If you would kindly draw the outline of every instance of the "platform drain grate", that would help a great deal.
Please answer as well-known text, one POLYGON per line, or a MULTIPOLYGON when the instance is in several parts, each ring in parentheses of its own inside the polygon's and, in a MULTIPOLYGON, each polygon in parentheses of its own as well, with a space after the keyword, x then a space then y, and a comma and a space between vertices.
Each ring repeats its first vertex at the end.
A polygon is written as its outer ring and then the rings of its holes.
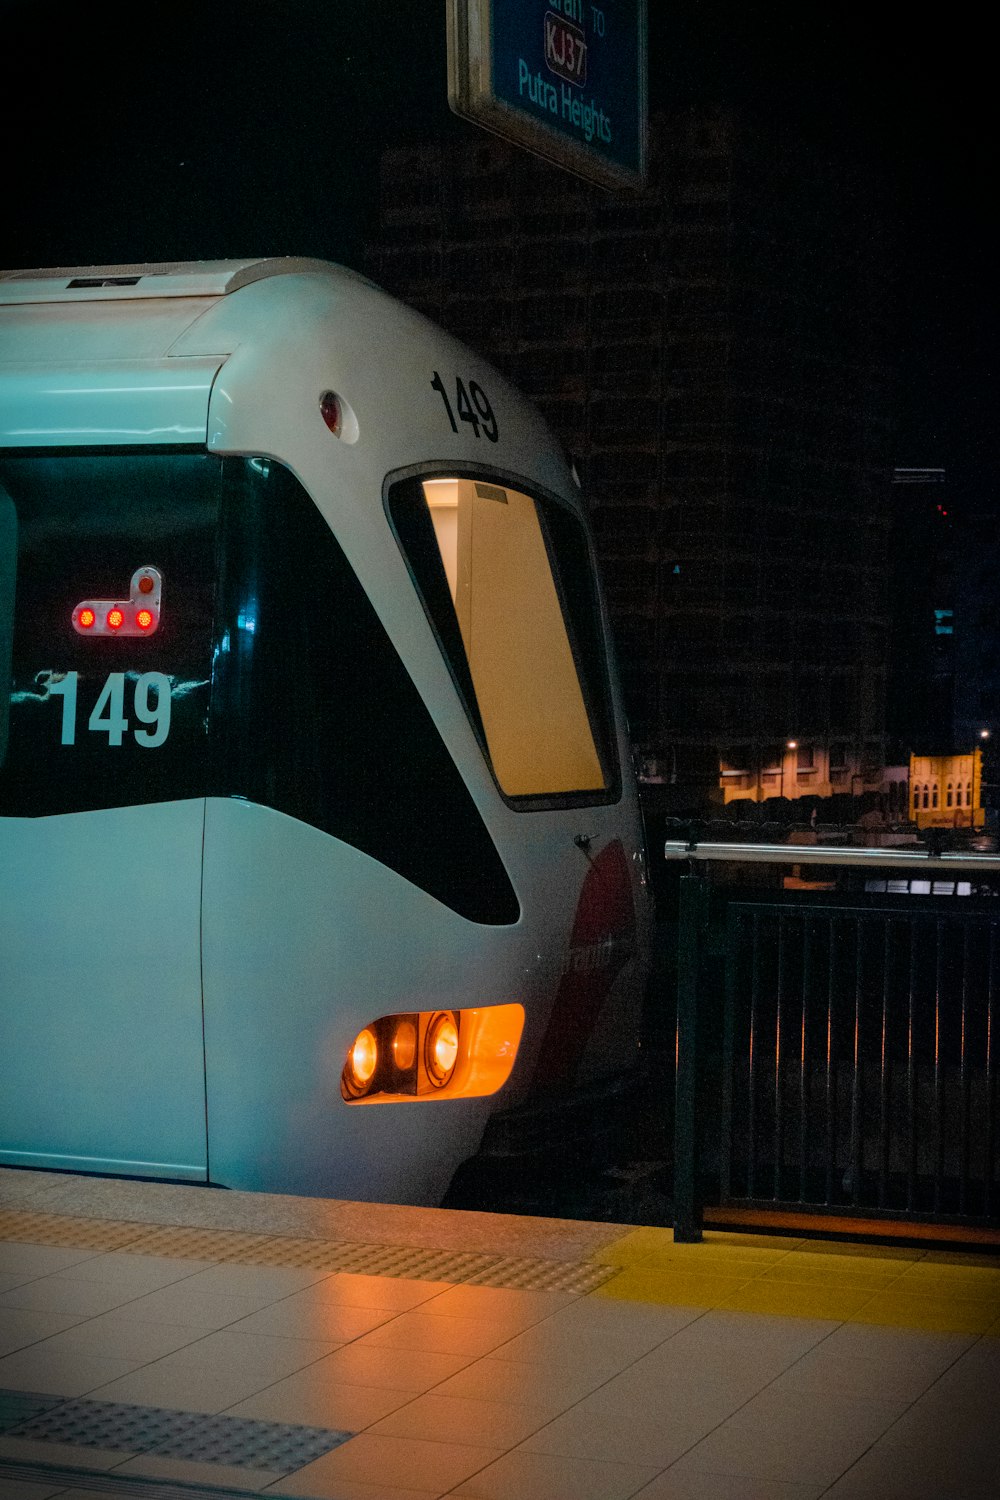
POLYGON ((27 1415, 21 1422, 8 1428, 6 1436, 110 1450, 130 1454, 156 1454, 200 1462, 270 1470, 285 1473, 302 1467, 346 1441, 353 1433, 215 1414, 210 1415, 80 1398, 64 1401, 54 1407, 27 1415))

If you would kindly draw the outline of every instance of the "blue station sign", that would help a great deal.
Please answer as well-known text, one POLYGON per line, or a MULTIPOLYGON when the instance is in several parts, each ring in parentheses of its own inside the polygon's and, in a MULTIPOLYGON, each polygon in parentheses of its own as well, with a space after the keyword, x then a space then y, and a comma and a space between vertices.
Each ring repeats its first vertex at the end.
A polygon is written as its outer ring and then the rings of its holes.
POLYGON ((449 0, 449 93, 452 110, 606 187, 639 186, 645 180, 646 104, 646 0, 464 0, 449 0))

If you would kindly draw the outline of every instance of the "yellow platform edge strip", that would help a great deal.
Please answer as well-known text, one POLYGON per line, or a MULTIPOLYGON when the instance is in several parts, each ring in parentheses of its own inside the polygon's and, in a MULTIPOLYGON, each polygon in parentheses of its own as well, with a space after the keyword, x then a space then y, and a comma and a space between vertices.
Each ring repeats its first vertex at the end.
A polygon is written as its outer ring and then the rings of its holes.
POLYGON ((707 1230, 699 1244, 676 1243, 671 1228, 637 1228, 596 1253, 594 1258, 615 1266, 616 1273, 590 1295, 645 1303, 894 1326, 924 1331, 1000 1336, 1000 1260, 995 1256, 970 1252, 770 1236, 707 1230))

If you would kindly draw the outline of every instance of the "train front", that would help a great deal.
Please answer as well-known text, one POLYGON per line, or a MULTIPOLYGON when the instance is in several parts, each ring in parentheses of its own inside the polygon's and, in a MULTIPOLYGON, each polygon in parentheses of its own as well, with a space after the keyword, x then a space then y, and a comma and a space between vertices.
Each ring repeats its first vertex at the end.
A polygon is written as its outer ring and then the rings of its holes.
MULTIPOLYGON (((603 1129, 609 1108, 634 1086, 650 948, 651 900, 625 720, 585 511, 575 474, 538 413, 490 365, 360 278, 274 277, 224 300, 213 319, 244 315, 256 331, 226 361, 213 394, 209 448, 259 459, 242 470, 224 632, 232 658, 216 689, 216 705, 233 695, 231 720, 256 739, 276 719, 285 745, 261 754, 260 785, 246 789, 257 816, 230 799, 209 809, 205 872, 205 1004, 211 1162, 219 1179, 395 1201, 436 1202, 476 1153, 518 1161, 603 1129), (253 991, 262 1031, 272 1030, 264 973, 288 995, 265 1074, 252 1040, 241 1039, 239 1020, 253 991), (267 779, 294 785, 292 826, 266 815, 267 779), (278 906, 256 939, 216 916, 278 906), (285 639, 285 664, 255 660, 267 630, 285 639), (318 1025, 317 998, 330 1002, 318 1025)), ((210 351, 213 320, 192 329, 192 353, 210 351)))
POLYGON ((537 412, 487 362, 360 277, 325 263, 265 261, 18 275, 6 288, 8 457, 0 477, 12 523, 0 540, 18 586, 6 783, 8 965, 25 956, 7 1008, 20 1027, 0 1140, 5 1160, 360 1200, 439 1204, 472 1158, 529 1159, 532 1148, 597 1131, 635 1074, 650 944, 650 897, 627 734, 583 502, 569 463, 537 412), (43 1074, 60 1082, 46 1093, 25 1081, 43 1074))

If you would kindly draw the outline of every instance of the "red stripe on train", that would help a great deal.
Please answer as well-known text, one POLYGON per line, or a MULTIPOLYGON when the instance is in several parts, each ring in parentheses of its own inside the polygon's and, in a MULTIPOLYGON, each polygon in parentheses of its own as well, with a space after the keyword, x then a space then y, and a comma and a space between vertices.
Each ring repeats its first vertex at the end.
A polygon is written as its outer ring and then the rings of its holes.
POLYGON ((628 861, 620 840, 613 840, 592 860, 583 884, 572 929, 568 952, 550 1019, 537 1060, 534 1077, 535 1086, 568 1085, 575 1076, 602 1007, 619 972, 636 950, 636 921, 628 861))

